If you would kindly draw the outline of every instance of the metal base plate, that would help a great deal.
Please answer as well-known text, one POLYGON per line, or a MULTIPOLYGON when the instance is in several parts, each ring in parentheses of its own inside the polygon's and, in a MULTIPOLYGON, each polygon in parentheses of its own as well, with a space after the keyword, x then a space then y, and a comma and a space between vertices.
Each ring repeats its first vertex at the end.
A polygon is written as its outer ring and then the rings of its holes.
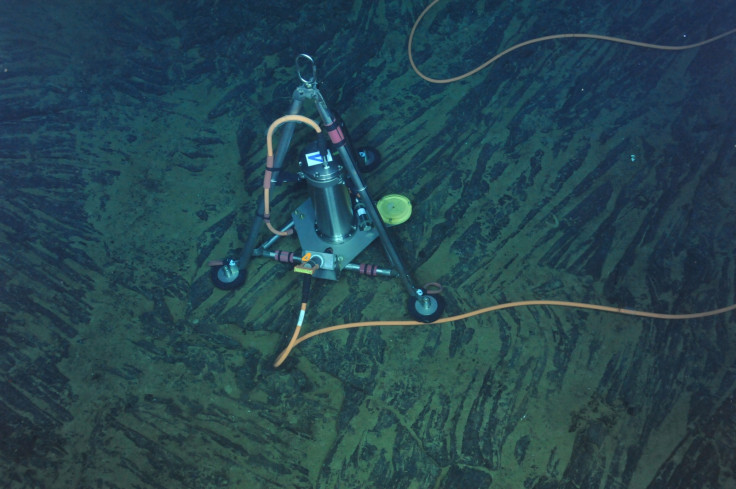
POLYGON ((374 229, 367 231, 356 230, 351 236, 341 243, 332 243, 321 238, 317 233, 315 226, 316 218, 312 202, 308 199, 292 213, 293 224, 303 252, 323 252, 330 247, 336 256, 336 266, 334 270, 319 269, 312 275, 316 278, 338 280, 339 272, 373 242, 378 236, 378 232, 374 229))

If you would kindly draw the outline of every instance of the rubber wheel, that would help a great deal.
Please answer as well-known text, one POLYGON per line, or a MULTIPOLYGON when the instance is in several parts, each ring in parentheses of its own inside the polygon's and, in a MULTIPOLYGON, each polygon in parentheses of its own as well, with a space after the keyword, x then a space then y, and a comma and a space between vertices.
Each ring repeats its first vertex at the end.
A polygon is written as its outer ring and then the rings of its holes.
POLYGON ((367 173, 372 171, 378 167, 381 161, 381 157, 377 150, 369 147, 357 148, 357 161, 356 161, 358 169, 361 173, 367 173))
POLYGON ((222 267, 212 266, 210 272, 210 277, 213 284, 216 288, 223 290, 233 290, 240 287, 245 283, 246 279, 246 275, 245 271, 239 271, 238 275, 234 280, 230 282, 226 282, 222 281, 219 277, 219 272, 222 267))
POLYGON ((409 313, 415 320, 426 323, 430 323, 436 321, 442 314, 444 312, 445 304, 443 297, 437 294, 434 295, 426 294, 422 298, 428 298, 430 302, 428 306, 423 305, 422 301, 412 296, 409 297, 408 304, 409 313))

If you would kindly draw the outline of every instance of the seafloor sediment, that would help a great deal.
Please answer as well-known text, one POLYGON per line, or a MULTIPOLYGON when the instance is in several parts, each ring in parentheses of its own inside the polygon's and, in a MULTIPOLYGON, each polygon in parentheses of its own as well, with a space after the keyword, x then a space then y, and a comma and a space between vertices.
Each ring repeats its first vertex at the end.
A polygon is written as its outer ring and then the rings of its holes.
MULTIPOLYGON (((380 168, 364 177, 374 197, 398 192, 412 199, 413 216, 389 232, 417 283, 440 282, 450 315, 509 301, 536 299, 570 300, 667 313, 697 312, 735 302, 736 116, 736 35, 694 50, 668 52, 572 38, 522 48, 463 82, 432 86, 412 73, 405 52, 409 32, 425 1, 287 2, 9 2, 0 4, 0 472, 6 488, 202 488, 215 487, 280 488, 736 488, 736 321, 733 313, 681 322, 548 307, 512 309, 445 324, 397 328, 363 328, 320 335, 298 346, 279 370, 271 365, 292 334, 300 303, 300 278, 274 260, 252 260, 244 287, 229 293, 212 288, 207 261, 237 254, 252 224, 263 176, 266 128, 287 110, 297 82, 293 58, 302 51, 315 56, 322 90, 331 107, 341 114, 356 144, 376 147, 384 157, 380 168)), ((724 2, 461 2, 442 1, 417 30, 414 54, 425 73, 438 77, 458 75, 512 44, 543 35, 584 31, 673 46, 697 42, 735 27, 736 15, 724 2)), ((405 289, 395 280, 345 274, 336 282, 315 282, 304 329, 362 320, 407 319, 405 289)), ((272 220, 282 226, 307 192, 298 186, 275 190, 272 220)), ((377 244, 365 252, 365 261, 390 266, 377 244)), ((288 166, 312 135, 299 129, 288 166)), ((299 250, 287 237, 284 249, 299 250)))

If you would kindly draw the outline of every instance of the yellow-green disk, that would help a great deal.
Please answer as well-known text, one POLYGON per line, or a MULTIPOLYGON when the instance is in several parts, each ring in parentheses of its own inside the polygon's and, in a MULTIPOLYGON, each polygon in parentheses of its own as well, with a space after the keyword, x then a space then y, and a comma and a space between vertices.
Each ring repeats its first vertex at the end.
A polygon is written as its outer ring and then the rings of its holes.
POLYGON ((379 200, 376 207, 384 223, 391 225, 397 225, 405 222, 410 218, 412 211, 412 205, 408 198, 402 195, 396 194, 389 194, 379 200))

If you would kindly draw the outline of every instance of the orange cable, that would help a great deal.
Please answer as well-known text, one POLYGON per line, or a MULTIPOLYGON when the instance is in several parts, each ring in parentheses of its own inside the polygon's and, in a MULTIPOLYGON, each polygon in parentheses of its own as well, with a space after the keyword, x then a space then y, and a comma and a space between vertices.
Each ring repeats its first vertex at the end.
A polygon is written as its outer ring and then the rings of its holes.
POLYGON ((292 349, 296 346, 299 335, 301 328, 305 316, 307 305, 306 301, 301 303, 299 318, 293 334, 287 346, 277 358, 276 362, 274 363, 274 367, 279 367, 285 360, 292 349))
POLYGON ((663 50, 669 50, 673 51, 690 49, 705 45, 732 34, 736 33, 736 28, 706 40, 692 44, 680 46, 672 46, 653 44, 630 40, 614 37, 594 34, 580 33, 557 34, 536 38, 519 43, 497 54, 477 67, 461 75, 444 79, 431 78, 423 74, 416 65, 412 53, 412 45, 415 32, 422 19, 434 5, 441 0, 433 0, 418 17, 411 30, 408 42, 408 57, 412 68, 418 76, 431 83, 440 84, 447 84, 464 79, 480 71, 507 54, 520 48, 529 45, 545 41, 564 38, 585 38, 602 40, 641 47, 663 50))
POLYGON ((736 309, 736 304, 717 309, 697 313, 681 314, 670 314, 658 313, 576 302, 551 300, 527 300, 500 304, 453 316, 439 319, 431 323, 425 323, 417 321, 377 321, 349 323, 322 328, 311 332, 299 337, 301 325, 297 327, 291 340, 286 348, 280 353, 274 366, 279 367, 290 353, 294 347, 311 338, 326 333, 340 330, 364 327, 387 326, 411 326, 444 324, 495 311, 518 307, 546 305, 602 311, 633 316, 660 319, 681 320, 705 317, 722 314, 736 309))
POLYGON ((321 133, 321 128, 318 123, 306 117, 299 115, 286 115, 275 120, 269 127, 267 134, 267 150, 266 169, 263 186, 264 190, 264 220, 269 230, 274 234, 281 236, 289 235, 293 233, 293 228, 285 232, 280 231, 273 226, 270 221, 270 188, 271 170, 269 169, 273 163, 274 154, 273 147, 273 132, 282 124, 288 122, 301 122, 311 126, 317 133, 321 133))

